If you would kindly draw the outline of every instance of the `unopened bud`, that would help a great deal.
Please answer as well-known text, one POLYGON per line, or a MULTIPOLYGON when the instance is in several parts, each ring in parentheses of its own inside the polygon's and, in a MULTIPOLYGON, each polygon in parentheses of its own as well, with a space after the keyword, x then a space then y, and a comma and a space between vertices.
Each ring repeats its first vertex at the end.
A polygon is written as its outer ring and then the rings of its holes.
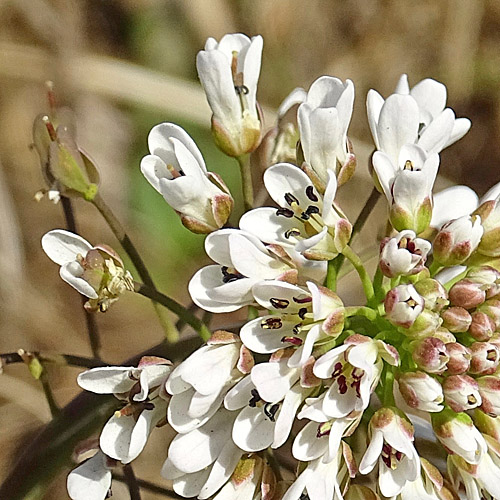
POLYGON ((412 345, 413 348, 412 357, 418 367, 428 373, 432 373, 439 374, 444 372, 449 359, 444 342, 441 340, 433 337, 429 337, 424 339, 415 341, 412 345))
POLYGON ((482 404, 481 409, 487 414, 493 417, 498 417, 500 414, 500 378, 497 376, 485 376, 477 379, 479 389, 482 399, 482 404))
POLYGON ((440 282, 431 278, 427 278, 417 282, 414 286, 417 291, 425 300, 425 308, 434 312, 440 312, 449 303, 447 291, 440 282))
POLYGON ((449 290, 449 299, 452 305, 469 309, 475 308, 484 302, 486 298, 486 293, 479 284, 467 278, 459 281, 449 290))
POLYGON ((499 199, 485 201, 473 214, 481 217, 484 233, 478 247, 478 252, 489 257, 496 257, 500 256, 500 208, 499 199))
POLYGON ((455 375, 462 374, 468 371, 470 366, 471 354, 470 350, 465 346, 461 344, 456 342, 447 343, 445 347, 449 358, 446 369, 446 372, 451 375, 455 375))
POLYGON ((401 395, 408 406, 415 409, 428 412, 438 412, 442 410, 443 392, 441 385, 436 379, 423 372, 417 371, 418 372, 403 373, 398 380, 399 388, 401 395))
POLYGON ((475 340, 480 341, 485 341, 489 340, 492 336, 495 329, 495 323, 486 313, 479 311, 475 311, 472 315, 472 322, 469 329, 469 333, 475 340))
POLYGON ((453 333, 462 333, 467 331, 472 322, 472 318, 469 312, 464 308, 454 306, 456 307, 450 307, 446 309, 441 312, 441 317, 443 321, 442 327, 449 329, 448 330, 453 333))
POLYGON ((500 349, 495 345, 489 342, 475 342, 470 346, 471 354, 471 364, 469 372, 476 375, 492 375, 496 370, 500 361, 500 349))
POLYGON ((481 433, 485 434, 493 438, 498 441, 500 441, 500 418, 490 416, 484 412, 478 409, 473 412, 473 417, 474 423, 481 433))
POLYGON ((385 310, 388 320, 395 325, 407 328, 411 327, 419 315, 423 310, 424 304, 424 300, 418 293, 413 285, 399 285, 388 292, 384 302, 385 310))
POLYGON ((444 395, 446 403, 450 406, 452 410, 458 413, 475 408, 481 405, 481 397, 479 391, 478 383, 472 378, 466 375, 453 375, 446 378, 443 384, 444 395))
POLYGON ((458 265, 464 262, 473 252, 477 248, 483 233, 480 216, 464 216, 457 219, 453 220, 445 224, 438 233, 433 244, 433 254, 436 261, 445 266, 449 266, 458 265))

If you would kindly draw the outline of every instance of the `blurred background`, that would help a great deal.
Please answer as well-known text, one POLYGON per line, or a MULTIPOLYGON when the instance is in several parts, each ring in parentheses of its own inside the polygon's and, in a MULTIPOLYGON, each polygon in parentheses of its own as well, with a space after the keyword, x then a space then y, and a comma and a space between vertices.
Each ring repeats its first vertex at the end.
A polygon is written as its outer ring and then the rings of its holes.
MULTIPOLYGON (((241 32, 264 36, 264 51, 258 99, 270 111, 296 86, 307 87, 321 74, 353 79, 357 95, 350 133, 355 149, 363 152, 356 177, 343 190, 342 199, 361 198, 360 191, 368 193, 366 154, 371 148, 364 104, 367 90, 374 87, 385 96, 392 92, 401 72, 409 73, 410 85, 430 76, 448 85, 448 103, 459 116, 468 116, 474 124, 466 137, 442 154, 442 171, 452 182, 467 183, 481 194, 500 178, 500 147, 498 139, 500 116, 500 2, 493 0, 319 0, 315 2, 287 0, 0 0, 0 352, 12 352, 20 348, 49 352, 91 355, 79 295, 59 279, 57 266, 48 260, 40 248, 40 237, 50 229, 65 226, 61 208, 46 200, 34 201, 35 193, 45 187, 36 152, 30 149, 32 120, 47 109, 44 81, 53 80, 60 103, 71 107, 76 112, 79 144, 96 162, 101 173, 101 193, 129 230, 162 291, 188 305, 187 280, 207 260, 203 251, 203 237, 190 234, 139 172, 139 161, 147 152, 147 135, 152 126, 165 120, 179 123, 193 136, 204 155, 209 169, 222 175, 236 198, 240 193, 237 165, 214 148, 209 131, 210 113, 196 76, 195 57, 209 35, 219 39, 224 33, 241 32)), ((40 384, 31 378, 25 365, 10 365, 0 377, 0 481, 9 473, 16 459, 50 415, 40 384)), ((130 293, 98 318, 104 361, 115 364, 161 341, 162 333, 148 300, 130 293)), ((119 245, 94 208, 81 200, 74 203, 80 234, 93 243, 106 242, 120 251, 119 245)), ((167 433, 159 433, 134 466, 138 476, 165 485, 158 473, 166 454, 167 433)), ((57 403, 65 406, 78 392, 75 368, 50 366, 48 373, 57 403)), ((66 468, 40 499, 65 499, 66 468)), ((127 489, 115 481, 113 498, 128 499, 127 489)), ((145 490, 142 497, 147 500, 161 497, 145 490)), ((216 318, 214 325, 223 325, 234 318, 216 318)), ((361 206, 346 206, 354 214, 361 206)), ((233 223, 242 209, 238 205, 233 223)))

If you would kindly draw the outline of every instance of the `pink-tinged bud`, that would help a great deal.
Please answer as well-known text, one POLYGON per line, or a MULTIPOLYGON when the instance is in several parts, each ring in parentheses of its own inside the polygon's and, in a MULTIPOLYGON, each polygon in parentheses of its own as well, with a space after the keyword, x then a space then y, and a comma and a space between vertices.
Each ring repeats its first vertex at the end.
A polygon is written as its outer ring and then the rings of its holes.
POLYGON ((498 367, 500 360, 500 349, 495 344, 488 342, 475 342, 470 346, 471 354, 471 364, 469 372, 476 375, 490 375, 494 373, 498 367))
POLYGON ((424 303, 424 299, 418 294, 413 285, 399 285, 387 293, 384 303, 386 315, 388 320, 395 325, 407 328, 411 327, 419 315, 423 311, 424 303))
POLYGON ((479 284, 467 278, 456 283, 449 291, 449 299, 452 305, 469 309, 475 308, 484 302, 486 298, 486 293, 479 284))
POLYGON ((482 403, 481 410, 485 413, 492 417, 498 417, 500 414, 500 378, 496 376, 485 376, 477 379, 479 389, 482 399, 482 403))
POLYGON ((496 330, 500 327, 500 299, 489 299, 478 308, 481 312, 485 313, 493 320, 496 330))
POLYGON ((472 318, 469 312, 464 308, 454 306, 456 307, 450 307, 441 312, 441 317, 443 321, 442 327, 449 329, 448 330, 453 333, 462 333, 467 331, 472 322, 472 318))
POLYGON ((428 373, 440 374, 445 371, 449 359, 444 342, 439 339, 433 337, 429 337, 424 339, 416 341, 412 344, 413 350, 412 357, 418 367, 428 373))
POLYGON ((398 380, 399 388, 401 395, 408 406, 415 409, 428 412, 438 412, 442 410, 443 392, 441 385, 436 379, 425 373, 419 371, 417 372, 405 373, 400 376, 398 380))
POLYGON ((482 289, 486 291, 486 298, 488 299, 494 297, 500 293, 500 272, 494 268, 490 266, 480 266, 482 267, 471 269, 467 274, 467 278, 480 285, 482 289))
MULTIPOLYGON (((430 310, 424 308, 423 312, 419 315, 413 324, 410 328, 406 329, 404 333, 409 337, 414 338, 422 338, 427 337, 430 335, 435 335, 438 330, 440 326, 442 321, 440 317, 437 313, 430 310)), ((448 335, 452 335, 451 333, 448 335)))
POLYGON ((462 264, 474 251, 477 247, 483 234, 483 228, 481 225, 481 220, 479 216, 469 216, 467 215, 451 221, 447 223, 441 228, 436 237, 433 244, 433 255, 437 262, 445 266, 450 266, 462 264))
POLYGON ((488 341, 492 336, 495 330, 495 323, 488 315, 483 312, 479 311, 475 311, 472 315, 472 322, 469 329, 469 333, 475 340, 480 341, 488 341))
POLYGON ((481 241, 478 247, 478 252, 484 255, 492 257, 496 257, 500 256, 500 209, 499 198, 495 200, 490 200, 485 202, 475 211, 473 215, 479 215, 481 218, 484 231, 481 241))
POLYGON ((431 278, 427 278, 419 281, 414 285, 418 293, 424 298, 425 304, 425 309, 435 312, 440 312, 443 308, 449 304, 448 295, 446 290, 440 282, 431 278))
POLYGON ((426 261, 427 255, 431 248, 431 244, 426 240, 417 237, 413 231, 407 230, 399 233, 396 237, 390 238, 386 238, 381 242, 379 266, 384 275, 391 278, 399 276, 406 276, 416 274, 423 270, 426 261))
POLYGON ((472 378, 466 375, 453 375, 446 378, 443 384, 444 395, 446 403, 450 406, 452 410, 458 413, 475 408, 481 405, 482 400, 479 391, 478 383, 472 378))
POLYGON ((461 344, 456 342, 446 343, 446 351, 449 357, 446 372, 451 375, 457 375, 462 374, 468 371, 470 366, 471 357, 471 353, 469 349, 461 344))
POLYGON ((444 447, 451 453, 459 455, 470 464, 478 464, 487 450, 487 446, 484 439, 473 423, 471 418, 465 413, 456 413, 450 409, 445 408, 442 412, 431 414, 432 425, 436 436, 444 447))

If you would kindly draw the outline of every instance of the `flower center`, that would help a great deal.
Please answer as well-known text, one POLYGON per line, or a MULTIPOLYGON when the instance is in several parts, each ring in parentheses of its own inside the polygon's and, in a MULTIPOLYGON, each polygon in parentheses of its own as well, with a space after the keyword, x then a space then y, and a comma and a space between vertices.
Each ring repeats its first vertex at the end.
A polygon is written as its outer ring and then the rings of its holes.
POLYGON ((382 460, 387 467, 393 470, 397 468, 398 463, 403 459, 403 453, 393 448, 388 444, 384 442, 381 455, 382 460))

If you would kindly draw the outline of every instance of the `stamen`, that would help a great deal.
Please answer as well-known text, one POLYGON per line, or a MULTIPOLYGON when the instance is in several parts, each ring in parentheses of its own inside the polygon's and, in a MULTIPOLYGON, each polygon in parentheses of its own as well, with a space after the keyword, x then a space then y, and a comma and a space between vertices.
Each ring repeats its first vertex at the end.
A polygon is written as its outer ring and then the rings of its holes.
POLYGON ((297 229, 290 229, 285 232, 284 235, 285 238, 288 239, 291 237, 300 236, 301 232, 297 229))
POLYGON ((315 195, 314 191, 314 187, 311 185, 307 187, 305 191, 306 193, 306 195, 311 201, 316 202, 318 201, 318 197, 315 195))
POLYGON ((274 404, 272 405, 269 403, 264 406, 264 412, 267 417, 273 422, 275 422, 275 416, 279 408, 279 404, 274 404))
POLYGON ((300 308, 298 313, 299 317, 303 320, 305 319, 305 315, 307 314, 308 310, 307 308, 303 307, 304 308, 300 308))
POLYGON ((234 87, 237 94, 240 95, 247 95, 249 92, 249 88, 244 85, 237 85, 234 87))
POLYGON ((266 319, 261 322, 261 327, 264 329, 279 329, 283 326, 281 318, 270 318, 266 319))
POLYGON ((293 218, 294 216, 294 212, 291 210, 287 208, 279 208, 278 210, 277 208, 276 215, 279 216, 283 216, 289 218, 293 218))
POLYGON ((252 397, 249 401, 249 403, 248 403, 250 407, 254 408, 258 405, 257 404, 261 399, 257 389, 252 389, 251 392, 252 397))
POLYGON ((295 346, 300 346, 303 344, 303 340, 297 337, 285 336, 283 338, 282 336, 281 342, 286 343, 284 342, 289 343, 295 346))
POLYGON ((294 195, 290 193, 286 193, 284 197, 286 202, 291 206, 294 202, 295 203, 298 205, 300 205, 299 201, 294 195))
POLYGON ((273 298, 271 298, 270 301, 271 305, 275 308, 278 309, 284 309, 288 307, 289 305, 289 301, 285 299, 273 298))
POLYGON ((312 302, 312 297, 305 297, 300 299, 300 298, 293 297, 293 300, 294 302, 299 304, 310 303, 312 302))

